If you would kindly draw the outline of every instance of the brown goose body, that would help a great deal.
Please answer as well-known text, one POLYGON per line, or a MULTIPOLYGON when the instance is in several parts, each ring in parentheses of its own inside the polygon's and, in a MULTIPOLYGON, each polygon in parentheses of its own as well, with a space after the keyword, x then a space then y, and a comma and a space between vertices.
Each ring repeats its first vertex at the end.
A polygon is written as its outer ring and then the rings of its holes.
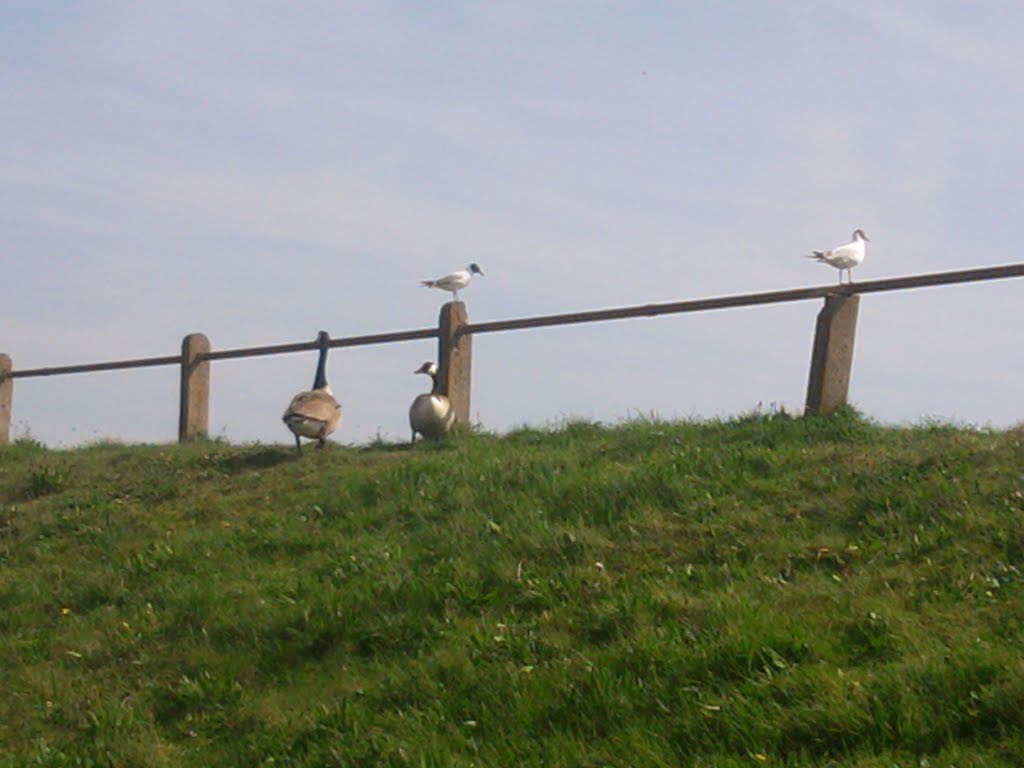
POLYGON ((325 438, 335 431, 342 419, 342 409, 328 386, 324 388, 300 393, 293 398, 284 415, 283 420, 296 437, 305 437, 323 442, 325 438))
POLYGON ((320 352, 313 389, 299 393, 293 397, 282 418, 285 424, 295 437, 297 450, 301 454, 301 437, 317 440, 319 449, 324 446, 326 438, 336 430, 341 423, 343 413, 342 408, 326 381, 326 360, 329 338, 326 332, 321 331, 318 337, 320 352))

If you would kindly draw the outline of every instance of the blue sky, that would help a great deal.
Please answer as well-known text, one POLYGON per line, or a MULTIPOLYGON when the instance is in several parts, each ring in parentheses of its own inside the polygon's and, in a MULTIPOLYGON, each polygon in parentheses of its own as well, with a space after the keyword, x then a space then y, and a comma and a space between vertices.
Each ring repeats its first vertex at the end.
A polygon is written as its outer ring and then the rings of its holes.
MULTIPOLYGON (((21 368, 175 353, 185 333, 203 331, 217 349, 312 339, 321 327, 336 337, 431 326, 446 296, 416 283, 477 261, 487 273, 463 294, 474 321, 835 282, 835 270, 801 258, 808 250, 843 243, 857 226, 871 236, 867 260, 853 275, 865 279, 1022 261, 1015 245, 1024 208, 1024 56, 1017 42, 1024 9, 1012 2, 564 2, 340 3, 318 2, 38 3, 14 1, 0 6, 0 347, 21 368)), ((635 415, 718 417, 776 404, 801 410, 817 301, 799 304, 477 337, 475 341, 473 415, 489 430, 581 417, 612 421, 635 415)), ((892 423, 935 417, 1003 427, 1024 420, 1021 281, 867 296, 863 298, 850 399, 870 416, 892 423)), ((177 371, 162 369, 16 381, 13 430, 59 446, 97 439, 171 441, 176 431, 177 371)), ((437 352, 427 341, 332 352, 329 377, 347 412, 339 442, 405 437, 407 405, 426 382, 411 372, 437 352)), ((214 364, 211 432, 232 440, 288 441, 279 416, 293 392, 310 386, 315 361, 312 353, 214 364)))

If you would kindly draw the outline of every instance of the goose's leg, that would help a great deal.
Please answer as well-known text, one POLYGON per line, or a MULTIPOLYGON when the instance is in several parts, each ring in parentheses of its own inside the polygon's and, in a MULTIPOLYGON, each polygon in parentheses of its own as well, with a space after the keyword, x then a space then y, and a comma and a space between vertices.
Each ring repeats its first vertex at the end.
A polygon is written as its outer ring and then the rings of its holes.
POLYGON ((298 435, 296 435, 295 438, 297 453, 301 456, 302 452, 300 439, 298 435))

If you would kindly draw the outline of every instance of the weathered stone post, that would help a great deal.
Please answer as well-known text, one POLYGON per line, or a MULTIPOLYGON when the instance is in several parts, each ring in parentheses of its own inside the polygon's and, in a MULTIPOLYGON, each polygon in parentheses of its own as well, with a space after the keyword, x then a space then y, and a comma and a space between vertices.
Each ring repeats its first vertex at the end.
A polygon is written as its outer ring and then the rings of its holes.
POLYGON ((185 337, 182 344, 179 426, 179 442, 186 442, 207 434, 209 430, 209 408, 210 366, 209 361, 197 360, 198 355, 210 352, 210 343, 207 337, 199 332, 185 337))
POLYGON ((452 404, 456 421, 470 423, 471 370, 471 335, 458 335, 458 330, 469 322, 464 302, 447 302, 441 309, 439 318, 438 379, 440 393, 446 395, 452 404))
POLYGON ((805 409, 805 415, 831 413, 847 403, 852 364, 856 326, 860 296, 855 294, 833 294, 826 297, 825 304, 817 318, 805 409))
POLYGON ((7 444, 10 438, 11 411, 13 391, 13 379, 8 375, 13 369, 12 359, 7 354, 0 354, 0 445, 7 444))

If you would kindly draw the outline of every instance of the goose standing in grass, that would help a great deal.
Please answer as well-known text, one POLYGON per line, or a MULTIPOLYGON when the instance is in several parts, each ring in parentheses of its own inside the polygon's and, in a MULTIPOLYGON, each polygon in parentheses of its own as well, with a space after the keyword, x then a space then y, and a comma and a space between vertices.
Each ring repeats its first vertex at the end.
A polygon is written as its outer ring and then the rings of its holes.
POLYGON ((438 393, 437 366, 434 362, 426 362, 413 374, 425 374, 430 376, 432 381, 432 392, 418 395, 409 408, 409 421, 412 432, 411 443, 415 443, 417 432, 427 438, 438 439, 444 436, 450 429, 454 420, 454 410, 448 397, 438 393))
POLYGON ((433 280, 421 280, 420 283, 425 287, 436 288, 447 291, 452 293, 455 301, 458 301, 458 293, 459 289, 465 288, 470 282, 474 274, 484 275, 478 264, 472 262, 466 269, 453 272, 437 279, 433 280))
POLYGON ((847 270, 848 282, 852 283, 852 268, 860 264, 864 259, 866 251, 865 243, 870 241, 862 229, 856 229, 853 233, 851 242, 827 251, 814 251, 806 257, 816 259, 820 262, 829 264, 839 270, 839 281, 842 285, 843 270, 847 270))
POLYGON ((297 452, 301 454, 301 437, 318 440, 318 448, 324 448, 326 438, 340 425, 342 418, 342 409, 326 380, 326 362, 330 338, 326 331, 319 331, 317 338, 319 349, 319 357, 312 390, 301 392, 295 395, 283 416, 283 421, 295 437, 297 452))

